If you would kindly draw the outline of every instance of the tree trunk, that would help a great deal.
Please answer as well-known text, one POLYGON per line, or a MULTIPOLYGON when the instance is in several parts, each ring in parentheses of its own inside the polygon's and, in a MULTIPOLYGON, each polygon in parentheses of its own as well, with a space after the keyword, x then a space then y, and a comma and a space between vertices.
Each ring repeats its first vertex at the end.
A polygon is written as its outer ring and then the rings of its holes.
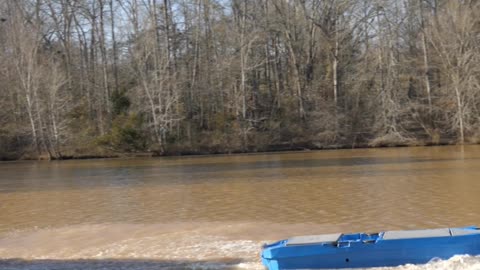
POLYGON ((114 83, 114 89, 115 91, 119 91, 118 70, 118 57, 116 36, 115 25, 115 16, 113 0, 110 0, 109 4, 110 6, 110 13, 111 19, 110 17, 111 29, 112 47, 113 59, 113 63, 114 83))
POLYGON ((464 121, 463 117, 461 96, 458 84, 458 80, 455 80, 454 85, 455 83, 455 91, 457 106, 457 115, 459 123, 460 143, 463 144, 464 144, 465 140, 464 135, 464 121))
POLYGON ((430 121, 433 127, 434 124, 433 119, 432 99, 431 98, 431 89, 429 75, 429 63, 427 45, 426 31, 424 15, 422 0, 419 0, 420 8, 420 16, 422 33, 421 34, 422 47, 424 67, 424 81, 427 94, 428 103, 429 109, 429 115, 430 121))
POLYGON ((305 113, 303 103, 303 96, 302 89, 300 81, 300 77, 298 68, 297 61, 294 50, 293 49, 292 42, 289 31, 286 31, 285 34, 287 41, 287 45, 290 56, 292 60, 293 79, 296 91, 296 95, 298 100, 298 113, 300 118, 303 119, 305 118, 305 113))
POLYGON ((333 71, 333 90, 334 100, 335 110, 337 110, 338 106, 338 61, 339 45, 336 31, 335 34, 334 48, 333 57, 333 63, 332 67, 333 71))
POLYGON ((100 10, 99 14, 100 20, 100 31, 99 35, 100 47, 102 66, 103 84, 104 90, 104 98, 107 115, 108 118, 111 112, 110 97, 110 91, 108 73, 108 65, 107 56, 106 43, 105 39, 106 37, 105 32, 105 28, 104 11, 105 13, 104 4, 104 0, 99 0, 100 10))

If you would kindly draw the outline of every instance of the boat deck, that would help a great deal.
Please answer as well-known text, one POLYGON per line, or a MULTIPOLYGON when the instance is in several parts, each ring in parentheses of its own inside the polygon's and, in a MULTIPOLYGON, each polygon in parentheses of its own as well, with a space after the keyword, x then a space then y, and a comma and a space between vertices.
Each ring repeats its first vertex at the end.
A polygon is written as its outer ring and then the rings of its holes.
MULTIPOLYGON (((376 234, 375 238, 367 239, 371 242, 377 240, 392 240, 411 239, 428 238, 441 237, 460 236, 476 234, 480 234, 480 229, 456 228, 443 228, 441 229, 417 230, 395 231, 387 231, 383 233, 376 234)), ((340 241, 360 241, 362 236, 371 236, 366 234, 346 234, 336 233, 334 234, 310 235, 304 236, 300 236, 289 238, 286 242, 285 246, 301 245, 318 244, 322 243, 327 244, 331 243, 334 244, 340 241)))

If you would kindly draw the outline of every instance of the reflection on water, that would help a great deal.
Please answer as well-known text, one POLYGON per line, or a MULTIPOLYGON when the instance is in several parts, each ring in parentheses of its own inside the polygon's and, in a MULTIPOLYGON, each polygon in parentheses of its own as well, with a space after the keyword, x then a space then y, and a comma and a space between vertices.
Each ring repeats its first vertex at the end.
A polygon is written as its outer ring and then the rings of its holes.
POLYGON ((166 263, 172 266, 196 265, 221 268, 232 264, 249 268, 258 268, 258 253, 262 242, 294 235, 346 231, 371 231, 391 229, 423 228, 480 224, 480 180, 480 146, 450 147, 345 150, 295 153, 147 159, 102 160, 51 162, 20 162, 0 164, 0 258, 45 259, 37 263, 21 261, 0 261, 0 265, 26 265, 32 263, 42 269, 42 265, 51 264, 55 267, 66 263, 79 269, 79 259, 118 259, 112 265, 134 258, 145 260, 127 263, 145 264, 144 270, 166 263))

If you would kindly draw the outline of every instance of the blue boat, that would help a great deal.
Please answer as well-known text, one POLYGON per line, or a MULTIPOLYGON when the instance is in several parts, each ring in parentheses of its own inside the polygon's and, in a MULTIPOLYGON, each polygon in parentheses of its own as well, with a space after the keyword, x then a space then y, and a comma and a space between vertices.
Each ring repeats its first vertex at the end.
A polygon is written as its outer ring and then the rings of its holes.
POLYGON ((459 228, 448 228, 424 230, 391 231, 369 234, 365 233, 316 235, 295 237, 264 246, 261 255, 262 262, 269 270, 292 269, 321 269, 360 268, 394 266, 406 264, 424 264, 434 259, 448 259, 456 255, 480 255, 480 229, 474 226, 459 228))

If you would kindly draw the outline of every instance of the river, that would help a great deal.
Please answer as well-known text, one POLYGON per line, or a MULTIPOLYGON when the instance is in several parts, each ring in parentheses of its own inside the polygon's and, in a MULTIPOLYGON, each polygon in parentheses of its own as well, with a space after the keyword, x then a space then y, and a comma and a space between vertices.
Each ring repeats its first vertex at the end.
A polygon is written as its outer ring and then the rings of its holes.
MULTIPOLYGON (((134 159, 79 160, 55 162, 8 162, 0 164, 0 269, 262 269, 258 256, 262 243, 297 235, 326 233, 445 227, 480 225, 480 146, 450 146, 318 151, 244 155, 134 159)), ((433 262, 425 266, 402 266, 397 269, 480 269, 480 258, 460 256, 447 261, 433 262)))

